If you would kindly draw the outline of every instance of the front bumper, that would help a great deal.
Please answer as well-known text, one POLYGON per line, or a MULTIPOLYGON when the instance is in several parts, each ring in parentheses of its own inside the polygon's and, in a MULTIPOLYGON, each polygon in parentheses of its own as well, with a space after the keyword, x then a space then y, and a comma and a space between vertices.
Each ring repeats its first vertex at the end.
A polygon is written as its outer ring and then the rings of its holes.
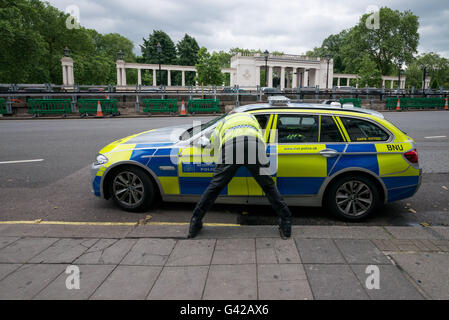
POLYGON ((98 173, 103 166, 104 165, 98 165, 92 164, 90 171, 91 190, 94 195, 98 197, 101 197, 101 180, 102 176, 99 176, 98 173))

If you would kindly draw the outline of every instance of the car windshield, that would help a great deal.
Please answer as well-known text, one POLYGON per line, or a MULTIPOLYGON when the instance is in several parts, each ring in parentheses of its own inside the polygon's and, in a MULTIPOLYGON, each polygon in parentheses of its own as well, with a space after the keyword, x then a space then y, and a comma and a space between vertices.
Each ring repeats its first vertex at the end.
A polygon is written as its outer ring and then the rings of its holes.
POLYGON ((228 115, 227 113, 224 114, 219 116, 205 123, 203 123, 199 126, 192 127, 188 129, 179 137, 181 141, 182 140, 186 140, 189 139, 194 131, 194 130, 200 131, 202 131, 212 126, 228 115))

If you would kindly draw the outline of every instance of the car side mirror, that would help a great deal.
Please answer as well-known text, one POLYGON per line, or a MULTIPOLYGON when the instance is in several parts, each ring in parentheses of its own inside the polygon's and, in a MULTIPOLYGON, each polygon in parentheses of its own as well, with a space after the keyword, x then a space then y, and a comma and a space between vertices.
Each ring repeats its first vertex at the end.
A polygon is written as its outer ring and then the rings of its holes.
POLYGON ((207 148, 210 147, 210 140, 206 137, 204 135, 202 136, 198 139, 196 144, 198 144, 196 145, 203 148, 207 148))

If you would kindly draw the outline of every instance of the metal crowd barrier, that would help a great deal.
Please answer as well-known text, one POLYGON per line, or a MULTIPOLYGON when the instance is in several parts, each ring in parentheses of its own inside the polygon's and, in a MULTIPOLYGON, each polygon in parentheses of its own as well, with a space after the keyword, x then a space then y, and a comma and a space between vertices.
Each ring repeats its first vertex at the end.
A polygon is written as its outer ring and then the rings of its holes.
POLYGON ((155 112, 160 113, 170 113, 170 115, 172 115, 178 111, 177 99, 142 99, 143 112, 147 113, 150 115, 155 112))
POLYGON ((445 98, 416 98, 402 97, 400 98, 386 98, 386 109, 396 109, 398 100, 400 101, 400 107, 402 110, 409 109, 443 109, 445 105, 445 98))
POLYGON ((27 103, 28 105, 28 113, 29 113, 36 117, 43 114, 59 114, 64 117, 68 114, 72 114, 71 105, 71 99, 29 99, 27 103))
POLYGON ((98 102, 100 102, 103 114, 109 114, 114 116, 119 115, 118 106, 118 99, 78 99, 78 110, 81 116, 87 116, 90 114, 97 114, 98 102))
POLYGON ((193 114, 198 113, 204 112, 207 113, 214 113, 214 114, 220 111, 219 106, 219 99, 192 99, 188 101, 188 112, 193 114))

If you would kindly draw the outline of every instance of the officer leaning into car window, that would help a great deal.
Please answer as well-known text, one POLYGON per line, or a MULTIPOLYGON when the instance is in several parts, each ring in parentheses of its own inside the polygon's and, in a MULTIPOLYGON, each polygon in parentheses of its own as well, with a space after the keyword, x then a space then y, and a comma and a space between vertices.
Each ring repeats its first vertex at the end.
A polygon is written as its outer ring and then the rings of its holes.
POLYGON ((269 161, 266 155, 266 147, 261 128, 257 120, 253 115, 246 113, 232 113, 224 118, 217 126, 210 139, 210 145, 218 155, 216 158, 217 164, 211 181, 195 208, 191 219, 188 238, 194 238, 202 228, 202 220, 206 212, 211 208, 221 191, 230 181, 241 166, 245 166, 264 191, 273 208, 277 212, 279 219, 279 228, 281 237, 285 239, 289 238, 291 234, 291 213, 283 198, 280 194, 268 170, 269 161))

